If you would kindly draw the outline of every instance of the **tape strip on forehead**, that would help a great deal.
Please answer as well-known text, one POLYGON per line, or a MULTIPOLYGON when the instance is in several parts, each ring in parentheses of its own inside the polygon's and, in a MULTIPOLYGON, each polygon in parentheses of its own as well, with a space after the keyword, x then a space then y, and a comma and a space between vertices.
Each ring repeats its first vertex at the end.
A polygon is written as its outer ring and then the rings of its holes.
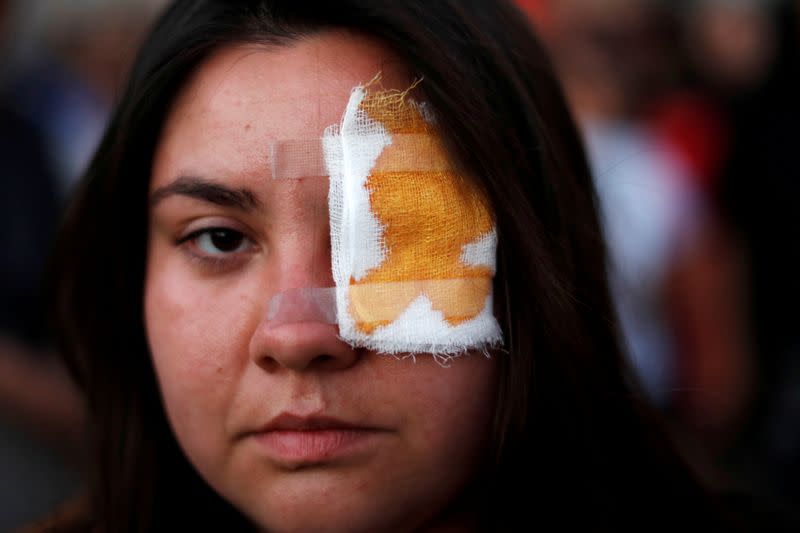
POLYGON ((284 140, 271 143, 270 150, 271 175, 273 179, 297 179, 311 177, 328 177, 322 145, 322 138, 303 140, 284 140))
MULTIPOLYGON (((441 150, 438 138, 432 134, 400 134, 392 136, 390 145, 386 147, 373 168, 373 172, 442 172, 452 170, 451 162, 441 150)), ((329 177, 329 172, 326 163, 322 138, 302 140, 298 139, 277 141, 270 144, 270 157, 271 175, 273 179, 297 179, 315 177, 329 177)))

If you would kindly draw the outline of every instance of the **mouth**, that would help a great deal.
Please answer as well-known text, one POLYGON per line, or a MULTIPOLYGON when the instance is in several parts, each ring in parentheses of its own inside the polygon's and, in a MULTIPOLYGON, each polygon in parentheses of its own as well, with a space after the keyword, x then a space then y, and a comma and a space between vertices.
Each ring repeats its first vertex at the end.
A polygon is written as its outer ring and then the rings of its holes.
POLYGON ((379 439, 388 432, 384 429, 359 425, 327 417, 303 417, 290 414, 281 414, 261 429, 251 434, 267 457, 281 467, 293 470, 306 467, 357 459, 368 453, 376 446, 379 439))

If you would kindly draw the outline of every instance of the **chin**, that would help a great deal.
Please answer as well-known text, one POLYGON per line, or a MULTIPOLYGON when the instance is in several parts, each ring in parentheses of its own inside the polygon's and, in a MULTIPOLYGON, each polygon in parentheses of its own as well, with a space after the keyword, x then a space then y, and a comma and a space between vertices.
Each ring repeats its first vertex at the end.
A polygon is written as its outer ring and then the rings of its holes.
POLYGON ((346 502, 341 502, 337 505, 320 505, 310 502, 295 502, 284 505, 269 506, 273 513, 265 509, 257 510, 250 518, 260 529, 271 533, 294 532, 348 532, 346 533, 408 531, 415 530, 416 523, 401 519, 391 507, 387 509, 365 508, 359 505, 350 505, 346 502))
POLYGON ((240 507, 260 529, 271 533, 312 531, 317 532, 403 532, 415 530, 430 518, 424 513, 430 509, 420 508, 419 502, 409 502, 406 494, 368 490, 365 483, 359 483, 356 479, 351 483, 326 483, 324 479, 314 480, 312 476, 299 483, 288 483, 269 491, 260 501, 250 500, 240 507))

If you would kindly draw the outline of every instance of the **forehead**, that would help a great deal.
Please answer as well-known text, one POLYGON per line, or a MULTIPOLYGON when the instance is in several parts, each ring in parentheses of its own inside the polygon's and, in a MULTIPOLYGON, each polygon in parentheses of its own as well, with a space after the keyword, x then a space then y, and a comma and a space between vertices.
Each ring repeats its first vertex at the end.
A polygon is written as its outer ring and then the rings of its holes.
POLYGON ((392 51, 376 40, 343 32, 325 32, 283 46, 267 46, 255 44, 240 44, 220 49, 200 66, 177 97, 166 120, 154 161, 152 187, 162 185, 180 175, 263 177, 266 171, 270 142, 283 140, 320 138, 326 127, 340 121, 353 86, 369 82, 381 71, 383 86, 387 88, 406 88, 411 79, 402 63, 392 51))

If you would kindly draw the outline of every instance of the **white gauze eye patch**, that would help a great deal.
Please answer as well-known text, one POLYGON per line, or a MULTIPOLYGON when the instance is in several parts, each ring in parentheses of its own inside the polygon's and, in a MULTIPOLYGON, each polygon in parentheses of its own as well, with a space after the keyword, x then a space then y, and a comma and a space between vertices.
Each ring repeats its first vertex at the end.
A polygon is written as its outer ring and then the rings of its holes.
POLYGON ((439 356, 454 356, 470 350, 485 350, 502 344, 502 334, 493 312, 492 283, 496 268, 497 235, 489 202, 476 186, 453 169, 425 106, 414 102, 399 91, 371 92, 359 85, 352 92, 341 123, 327 128, 317 151, 314 141, 285 141, 272 155, 273 176, 287 178, 325 174, 329 176, 329 213, 331 240, 331 266, 335 288, 294 289, 277 295, 270 304, 269 319, 277 324, 289 321, 315 320, 338 324, 341 338, 351 345, 390 354, 429 353, 439 356))

